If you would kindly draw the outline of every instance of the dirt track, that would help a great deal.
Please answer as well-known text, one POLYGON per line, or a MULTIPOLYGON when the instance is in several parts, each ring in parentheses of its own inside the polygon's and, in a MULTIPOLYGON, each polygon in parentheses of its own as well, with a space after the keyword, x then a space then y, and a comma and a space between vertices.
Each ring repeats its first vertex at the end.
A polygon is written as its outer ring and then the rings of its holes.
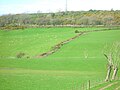
POLYGON ((106 86, 99 89, 100 90, 104 90, 112 86, 113 85, 117 84, 119 82, 116 82, 109 84, 106 86))

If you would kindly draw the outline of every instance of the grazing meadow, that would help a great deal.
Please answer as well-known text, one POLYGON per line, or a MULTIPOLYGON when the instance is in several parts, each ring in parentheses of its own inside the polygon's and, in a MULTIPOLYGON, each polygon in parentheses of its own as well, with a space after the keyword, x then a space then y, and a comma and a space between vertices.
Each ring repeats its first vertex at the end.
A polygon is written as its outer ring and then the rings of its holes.
MULTIPOLYGON (((101 30, 105 28, 71 28, 65 27, 63 28, 32 28, 21 30, 0 30, 0 90, 81 90, 81 84, 88 81, 89 80, 93 81, 98 80, 104 80, 106 75, 107 67, 107 61, 104 56, 103 54, 104 46, 107 44, 111 44, 116 41, 120 41, 120 30, 112 29, 114 30, 91 32, 87 32, 80 36, 74 40, 65 44, 56 52, 48 56, 40 58, 36 58, 36 56, 49 51, 53 48, 52 47, 61 42, 73 37, 79 33, 75 33, 76 30, 81 31, 97 30, 101 30), (20 53, 24 53, 24 55, 20 58, 16 57, 20 53)), ((118 73, 117 77, 119 77, 120 73, 118 73)))

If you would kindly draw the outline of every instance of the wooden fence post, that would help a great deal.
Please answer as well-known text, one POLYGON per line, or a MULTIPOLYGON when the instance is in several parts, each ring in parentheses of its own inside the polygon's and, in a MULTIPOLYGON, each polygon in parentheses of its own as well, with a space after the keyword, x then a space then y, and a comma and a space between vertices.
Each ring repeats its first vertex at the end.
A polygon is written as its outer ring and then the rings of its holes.
POLYGON ((90 82, 91 83, 89 79, 88 86, 88 90, 90 90, 90 84, 91 86, 90 82))
POLYGON ((83 84, 83 90, 84 90, 84 82, 83 84))

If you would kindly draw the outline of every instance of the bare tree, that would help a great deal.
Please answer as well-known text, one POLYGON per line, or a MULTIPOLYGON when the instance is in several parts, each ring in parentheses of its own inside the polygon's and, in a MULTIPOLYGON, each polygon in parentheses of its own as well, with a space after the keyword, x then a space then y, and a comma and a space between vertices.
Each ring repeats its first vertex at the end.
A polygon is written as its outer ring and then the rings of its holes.
POLYGON ((118 42, 117 42, 113 44, 113 48, 114 46, 113 51, 114 52, 112 56, 113 58, 113 68, 114 72, 113 70, 112 80, 114 80, 117 74, 119 65, 120 63, 120 43, 118 42))
POLYGON ((119 65, 120 63, 120 42, 117 42, 113 43, 114 44, 108 46, 107 44, 104 50, 104 55, 106 58, 108 62, 108 63, 107 73, 105 81, 109 81, 110 79, 110 77, 112 69, 113 69, 112 81, 113 80, 114 80, 117 74, 119 65))

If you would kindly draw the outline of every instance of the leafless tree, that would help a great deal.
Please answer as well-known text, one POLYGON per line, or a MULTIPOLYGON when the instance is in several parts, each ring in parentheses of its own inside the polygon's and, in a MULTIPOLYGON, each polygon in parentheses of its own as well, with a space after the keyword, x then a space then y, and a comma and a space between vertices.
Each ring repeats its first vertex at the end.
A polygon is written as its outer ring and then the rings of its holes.
POLYGON ((116 77, 118 70, 118 69, 120 62, 120 42, 116 42, 111 45, 106 45, 104 49, 104 55, 106 58, 108 62, 107 71, 107 73, 105 81, 109 81, 110 79, 111 73, 113 68, 112 80, 114 80, 116 77))

